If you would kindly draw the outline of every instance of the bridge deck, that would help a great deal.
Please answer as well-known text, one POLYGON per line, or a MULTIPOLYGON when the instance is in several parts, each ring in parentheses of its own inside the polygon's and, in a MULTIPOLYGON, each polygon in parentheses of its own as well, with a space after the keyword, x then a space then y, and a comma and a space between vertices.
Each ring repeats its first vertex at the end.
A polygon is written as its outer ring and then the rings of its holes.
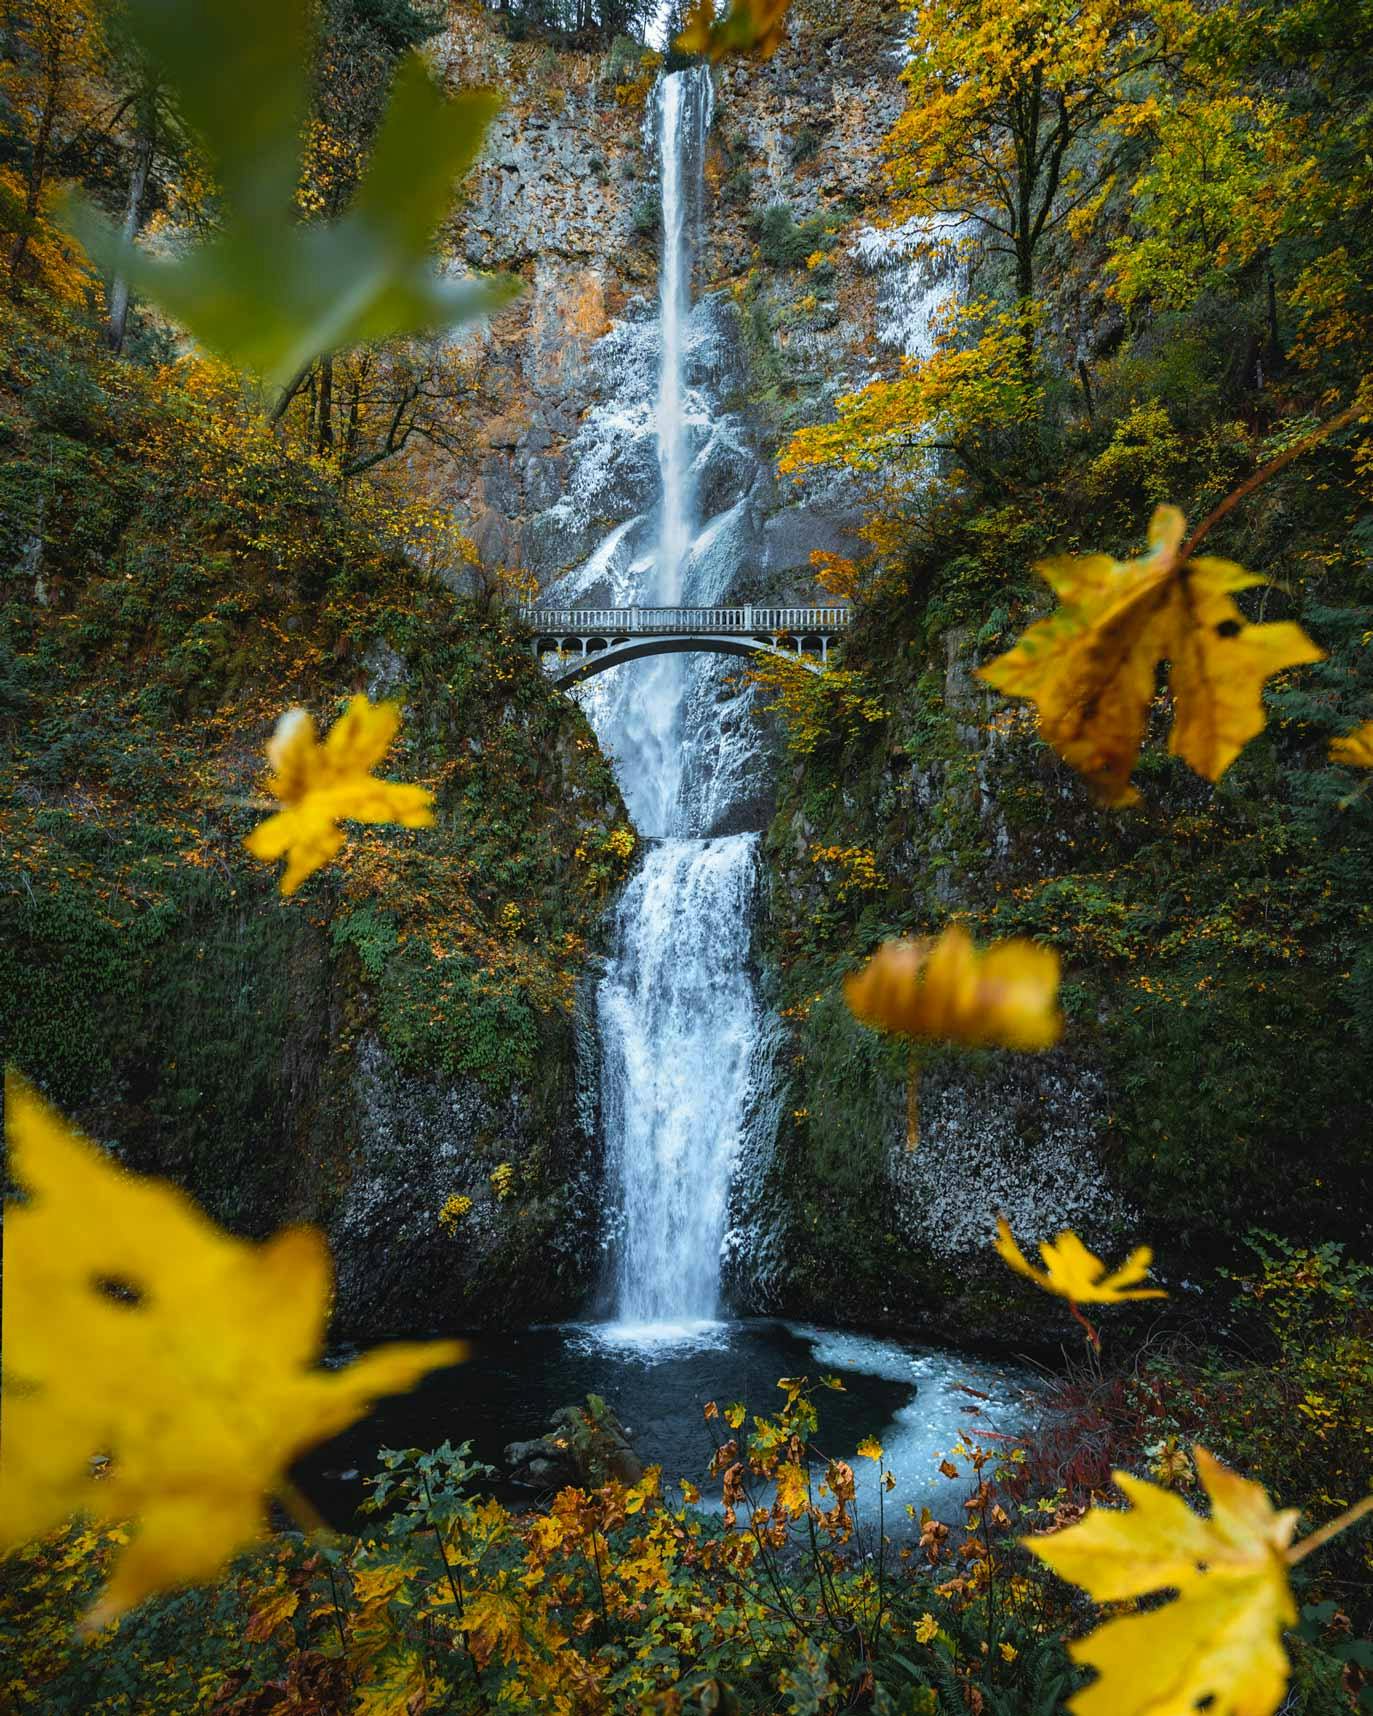
POLYGON ((533 631, 532 651, 560 687, 568 688, 611 667, 649 655, 702 651, 738 655, 786 655, 814 673, 827 669, 831 638, 849 625, 850 611, 846 606, 778 607, 738 605, 726 607, 645 607, 552 609, 526 606, 519 609, 519 618, 533 631))
POLYGON ((816 607, 769 607, 745 605, 722 607, 629 607, 600 609, 520 607, 519 618, 541 637, 559 637, 662 635, 819 636, 847 628, 851 610, 843 605, 816 607))

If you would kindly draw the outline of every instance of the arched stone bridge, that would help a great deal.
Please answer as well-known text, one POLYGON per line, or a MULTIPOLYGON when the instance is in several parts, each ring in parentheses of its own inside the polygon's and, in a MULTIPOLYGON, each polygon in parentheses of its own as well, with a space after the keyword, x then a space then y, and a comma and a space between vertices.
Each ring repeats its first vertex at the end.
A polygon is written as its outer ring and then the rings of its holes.
POLYGON ((769 654, 796 660, 811 672, 822 673, 827 666, 829 647, 851 622, 848 606, 804 607, 766 607, 747 605, 726 607, 647 607, 567 609, 520 607, 519 618, 534 632, 533 652, 558 687, 569 687, 621 663, 655 654, 700 651, 744 656, 769 654))

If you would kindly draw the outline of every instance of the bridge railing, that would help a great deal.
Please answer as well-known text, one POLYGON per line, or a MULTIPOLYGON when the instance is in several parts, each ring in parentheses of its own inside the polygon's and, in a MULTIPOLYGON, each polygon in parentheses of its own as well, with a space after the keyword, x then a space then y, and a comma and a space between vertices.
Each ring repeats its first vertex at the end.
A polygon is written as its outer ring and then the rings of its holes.
POLYGON ((520 620, 542 636, 633 635, 656 634, 821 635, 844 629, 850 622, 850 608, 840 605, 817 607, 770 607, 744 605, 723 607, 663 607, 579 608, 557 609, 522 606, 518 611, 520 620))

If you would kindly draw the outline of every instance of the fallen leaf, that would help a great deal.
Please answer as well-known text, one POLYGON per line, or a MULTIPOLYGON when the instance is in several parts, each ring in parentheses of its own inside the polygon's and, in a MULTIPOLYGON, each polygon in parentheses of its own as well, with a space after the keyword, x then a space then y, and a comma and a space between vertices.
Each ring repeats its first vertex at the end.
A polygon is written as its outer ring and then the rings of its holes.
POLYGON ((76 1513, 105 1522, 136 1520, 138 1525, 88 1623, 99 1626, 154 1592, 212 1578, 232 1553, 263 1534, 268 1496, 284 1489, 286 1470, 304 1449, 354 1423, 381 1396, 406 1391, 431 1369, 459 1362, 465 1349, 451 1341, 386 1346, 339 1370, 318 1369, 331 1290, 328 1250, 316 1231, 291 1227, 261 1246, 240 1240, 215 1227, 182 1192, 163 1182, 127 1173, 78 1133, 13 1071, 4 1082, 10 1175, 26 1196, 5 1207, 3 1274, 3 1455, 0 1459, 0 1551, 40 1536, 76 1513), (92 1472, 97 1456, 109 1461, 100 1476, 92 1472))
POLYGON ((1149 530, 1150 553, 1141 560, 1120 562, 1105 554, 1049 558, 1036 567, 1061 600, 1057 612, 1028 628, 1013 649, 978 670, 979 677, 1001 690, 1036 702, 1041 735, 1065 761, 1087 779, 1104 803, 1119 807, 1139 800, 1128 779, 1140 752, 1159 662, 1167 658, 1174 716, 1169 748, 1205 779, 1216 781, 1243 748, 1266 725, 1261 693, 1265 680, 1286 668, 1322 660, 1325 655, 1294 622, 1251 625, 1232 599, 1234 593, 1267 582, 1229 561, 1210 557, 1180 558, 1187 527, 1177 507, 1158 507, 1149 530))
POLYGON ((868 1437, 860 1442, 856 1451, 859 1456, 867 1458, 880 1464, 884 1451, 881 1444, 874 1438, 868 1437))
POLYGON ((1040 1242, 1039 1249, 1046 1268, 1038 1271, 1023 1254, 1004 1218, 998 1218, 995 1248, 1008 1265, 1046 1290, 1076 1303, 1099 1302, 1110 1303, 1168 1296, 1164 1289, 1139 1287, 1149 1272, 1153 1254, 1149 1247, 1138 1247, 1115 1272, 1087 1249, 1074 1232, 1062 1231, 1054 1241, 1040 1242))
POLYGON ((1131 1506, 1123 1512, 1094 1506, 1080 1523, 1060 1532, 1022 1539, 1023 1545, 1059 1574, 1104 1604, 1175 1590, 1177 1598, 1156 1608, 1111 1620, 1068 1648, 1074 1659, 1096 1670, 1099 1678, 1068 1701, 1075 1716, 1189 1716, 1203 1706, 1214 1716, 1270 1716, 1283 1696, 1290 1668, 1281 1644, 1281 1631, 1298 1620, 1288 1581, 1286 1554, 1298 1516, 1296 1510, 1275 1511, 1262 1487, 1233 1473, 1198 1446, 1192 1452, 1211 1505, 1210 1519, 1202 1519, 1177 1495, 1124 1472, 1113 1478, 1131 1506))
POLYGON ((1045 1049, 1058 1040, 1064 1022, 1056 1004, 1059 979, 1058 953, 1025 939, 1005 940, 978 951, 962 926, 950 925, 936 942, 901 940, 884 942, 865 967, 844 979, 845 996, 851 1012, 865 1025, 914 1037, 973 1046, 995 1045, 1027 1051, 1045 1049))
POLYGON ((280 884, 282 895, 291 896, 309 876, 335 856, 345 842, 337 823, 342 819, 371 823, 393 822, 407 827, 433 826, 433 793, 423 788, 377 779, 371 772, 390 746, 400 725, 399 707, 393 703, 372 704, 365 695, 354 697, 321 745, 312 716, 297 708, 282 715, 266 753, 273 772, 268 784, 270 792, 287 807, 257 826, 243 842, 252 855, 270 863, 286 855, 288 862, 280 884))
POLYGON ((1348 734, 1332 740, 1329 747, 1329 757, 1332 762, 1348 766, 1373 769, 1373 720, 1368 720, 1348 734))
POLYGON ((745 55, 761 59, 769 58, 780 44, 790 0, 734 0, 724 18, 716 17, 716 0, 696 0, 674 45, 680 53, 705 55, 713 61, 727 55, 745 55))

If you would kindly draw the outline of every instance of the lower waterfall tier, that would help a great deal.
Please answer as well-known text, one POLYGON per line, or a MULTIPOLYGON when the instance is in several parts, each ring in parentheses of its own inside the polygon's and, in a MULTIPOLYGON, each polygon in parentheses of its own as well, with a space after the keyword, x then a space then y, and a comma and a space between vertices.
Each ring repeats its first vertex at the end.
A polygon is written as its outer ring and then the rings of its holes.
POLYGON ((611 1189, 619 1197, 613 1297, 615 1316, 629 1324, 710 1320, 718 1311, 720 1262, 732 1168, 738 1151, 760 1034, 760 1010, 748 965, 759 837, 747 834, 706 841, 669 840, 651 847, 618 904, 614 959, 598 993, 602 1064, 601 1093, 611 1189))

